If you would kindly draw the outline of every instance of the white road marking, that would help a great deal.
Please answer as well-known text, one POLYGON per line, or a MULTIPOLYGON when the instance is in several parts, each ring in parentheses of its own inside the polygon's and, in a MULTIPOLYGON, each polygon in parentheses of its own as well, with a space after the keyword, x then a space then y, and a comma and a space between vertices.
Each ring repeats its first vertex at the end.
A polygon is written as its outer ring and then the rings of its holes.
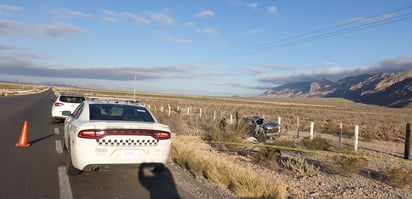
POLYGON ((56 140, 55 143, 56 148, 56 152, 60 154, 63 153, 63 149, 61 140, 56 140))
POLYGON ((54 131, 56 135, 59 135, 59 128, 55 128, 54 131))
POLYGON ((66 167, 64 166, 59 166, 58 169, 59 188, 60 192, 60 199, 73 199, 71 188, 70 184, 69 179, 66 173, 66 167))

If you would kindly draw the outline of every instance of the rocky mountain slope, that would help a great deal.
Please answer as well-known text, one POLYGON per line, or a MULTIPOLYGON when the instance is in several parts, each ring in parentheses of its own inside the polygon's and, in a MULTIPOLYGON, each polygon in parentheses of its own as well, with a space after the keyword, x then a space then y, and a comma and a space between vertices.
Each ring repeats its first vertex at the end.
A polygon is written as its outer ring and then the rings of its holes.
POLYGON ((412 99, 412 69, 408 71, 396 73, 380 73, 372 75, 367 74, 355 76, 347 77, 334 82, 324 79, 318 81, 295 83, 291 83, 270 89, 262 94, 280 97, 326 97, 343 98, 362 103, 369 104, 373 104, 382 106, 395 107, 399 108, 411 105, 412 99))

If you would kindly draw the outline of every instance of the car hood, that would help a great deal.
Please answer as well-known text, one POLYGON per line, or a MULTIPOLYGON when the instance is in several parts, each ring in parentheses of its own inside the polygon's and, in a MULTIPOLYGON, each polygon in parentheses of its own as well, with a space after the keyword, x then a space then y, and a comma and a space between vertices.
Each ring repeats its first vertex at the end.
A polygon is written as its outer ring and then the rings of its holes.
POLYGON ((278 128, 279 124, 274 122, 266 122, 262 124, 263 127, 267 129, 271 129, 278 128))

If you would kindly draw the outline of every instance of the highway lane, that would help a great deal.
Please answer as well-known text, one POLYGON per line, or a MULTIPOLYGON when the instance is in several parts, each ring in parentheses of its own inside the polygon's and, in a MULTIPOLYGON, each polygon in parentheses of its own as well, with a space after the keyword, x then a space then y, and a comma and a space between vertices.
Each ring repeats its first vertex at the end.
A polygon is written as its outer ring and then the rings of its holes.
POLYGON ((56 153, 55 146, 55 138, 53 126, 50 122, 50 108, 52 95, 50 91, 39 94, 33 95, 0 98, 0 108, 1 112, 0 117, 0 160, 1 158, 0 169, 1 182, 0 191, 0 198, 59 198, 58 179, 56 174, 57 166, 63 163, 63 157, 59 157, 56 153), (25 120, 27 120, 29 125, 29 139, 32 143, 32 146, 28 148, 16 148, 15 145, 18 140, 25 120))
POLYGON ((169 169, 159 174, 154 174, 148 170, 141 169, 93 172, 85 172, 78 176, 67 176, 64 172, 67 161, 67 153, 61 153, 61 142, 63 131, 62 124, 52 124, 50 112, 53 95, 53 91, 49 90, 40 94, 0 98, 0 128, 0 177, 0 198, 106 198, 195 198, 188 193, 178 188, 169 169), (25 119, 29 124, 29 141, 32 145, 28 148, 16 148, 15 145, 18 141, 25 119))

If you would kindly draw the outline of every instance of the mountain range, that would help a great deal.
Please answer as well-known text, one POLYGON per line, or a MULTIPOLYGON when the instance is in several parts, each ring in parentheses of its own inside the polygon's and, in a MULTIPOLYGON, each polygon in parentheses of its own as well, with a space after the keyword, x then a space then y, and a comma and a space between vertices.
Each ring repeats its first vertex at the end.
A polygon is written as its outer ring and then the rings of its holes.
POLYGON ((405 107, 412 104, 412 69, 404 72, 390 73, 379 73, 372 75, 368 74, 346 77, 335 82, 325 79, 311 82, 289 83, 265 91, 262 95, 268 96, 285 97, 319 97, 342 98, 362 103, 398 108, 405 107))

